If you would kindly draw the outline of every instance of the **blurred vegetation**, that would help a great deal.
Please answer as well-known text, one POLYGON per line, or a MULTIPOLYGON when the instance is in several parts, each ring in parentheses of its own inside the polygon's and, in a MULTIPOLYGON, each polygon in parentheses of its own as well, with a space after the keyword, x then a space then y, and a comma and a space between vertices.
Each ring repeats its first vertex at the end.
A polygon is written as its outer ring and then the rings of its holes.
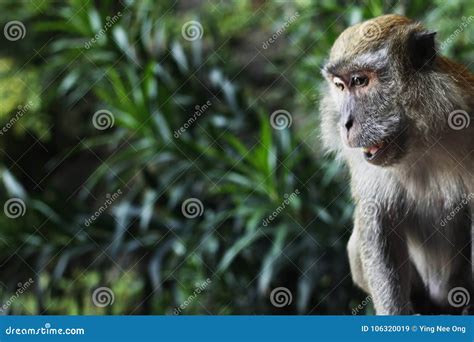
MULTIPOLYGON (((0 139, 1 203, 13 197, 24 199, 27 212, 16 220, 0 215, 1 302, 5 302, 16 290, 19 283, 33 277, 35 286, 16 300, 4 314, 172 314, 206 278, 212 282, 182 313, 187 314, 290 314, 294 313, 347 314, 366 297, 351 284, 344 245, 350 235, 352 210, 346 182, 347 176, 342 167, 323 155, 318 142, 318 91, 321 83, 320 68, 333 41, 345 27, 373 16, 396 12, 424 21, 444 42, 459 26, 462 18, 474 14, 473 1, 317 1, 301 0, 277 2, 252 0, 233 1, 40 1, 1 2, 1 25, 19 19, 26 27, 25 38, 13 42, 2 38, 0 62, 0 119, 4 126, 20 108, 31 101, 32 107, 0 139), (293 292, 293 303, 286 308, 274 308, 268 299, 271 289, 284 285, 293 292), (90 299, 93 289, 102 286, 110 287, 116 296, 113 306, 96 308, 90 299), (291 113, 294 122, 290 128, 278 131, 270 126, 269 115, 280 108, 291 113), (198 198, 203 204, 204 214, 192 219, 184 216, 180 207, 187 198, 198 198), (98 131, 91 122, 97 110, 109 110, 116 120, 111 128, 98 131), (185 22, 196 20, 203 26, 203 38, 192 41, 184 40, 181 30, 185 22), (212 105, 177 139, 173 134, 208 100, 212 105), (300 193, 268 226, 261 223, 296 189, 300 193), (101 215, 89 225, 85 222, 118 190, 123 194, 101 215), (261 46, 296 13, 298 18, 267 49, 261 46), (120 18, 92 44, 91 40, 117 14, 120 18)), ((472 26, 443 47, 442 52, 466 64, 474 58, 472 26)))

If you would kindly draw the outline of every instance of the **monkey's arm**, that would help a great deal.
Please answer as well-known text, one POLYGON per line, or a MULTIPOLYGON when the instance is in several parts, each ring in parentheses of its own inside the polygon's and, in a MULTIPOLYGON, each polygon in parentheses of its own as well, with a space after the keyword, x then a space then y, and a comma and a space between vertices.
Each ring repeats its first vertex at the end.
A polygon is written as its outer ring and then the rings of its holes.
MULTIPOLYGON (((379 207, 376 213, 368 213, 363 204, 357 204, 356 211, 354 234, 359 246, 360 265, 364 275, 363 280, 369 291, 375 307, 376 313, 380 315, 389 315, 412 314, 413 310, 410 301, 410 266, 407 247, 403 234, 397 233, 397 227, 389 219, 385 211, 379 207)), ((352 260, 350 265, 355 264, 352 260)))

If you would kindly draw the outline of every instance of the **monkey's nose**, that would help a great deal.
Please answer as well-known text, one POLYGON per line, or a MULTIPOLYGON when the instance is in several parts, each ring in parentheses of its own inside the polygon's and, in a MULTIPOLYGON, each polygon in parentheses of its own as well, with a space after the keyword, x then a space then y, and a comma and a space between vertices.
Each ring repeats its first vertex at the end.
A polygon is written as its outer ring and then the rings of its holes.
POLYGON ((351 128, 352 128, 353 124, 353 120, 352 116, 349 116, 344 124, 345 129, 346 127, 346 129, 348 133, 351 128))

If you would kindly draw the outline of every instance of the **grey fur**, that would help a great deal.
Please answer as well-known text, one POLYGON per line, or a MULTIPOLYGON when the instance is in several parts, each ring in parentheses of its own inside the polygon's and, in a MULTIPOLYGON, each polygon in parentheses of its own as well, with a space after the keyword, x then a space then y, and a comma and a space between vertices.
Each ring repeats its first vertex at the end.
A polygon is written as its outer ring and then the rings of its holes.
POLYGON ((450 221, 442 225, 443 219, 463 201, 463 197, 474 193, 474 77, 464 70, 448 68, 443 57, 437 56, 432 64, 421 70, 413 70, 407 59, 407 42, 412 32, 423 32, 422 26, 399 16, 386 16, 373 19, 380 26, 395 22, 374 44, 360 44, 361 50, 357 50, 357 40, 364 39, 351 31, 342 34, 332 51, 330 60, 322 72, 328 82, 322 92, 321 111, 322 140, 326 148, 349 166, 351 177, 351 187, 355 205, 354 230, 348 245, 348 251, 353 281, 371 295, 378 315, 409 314, 418 311, 412 300, 425 296, 435 309, 425 311, 432 313, 459 313, 473 304, 472 227, 473 198, 463 206, 450 221), (377 83, 358 96, 337 89, 331 82, 335 73, 347 73, 364 69, 374 69, 378 76, 377 83), (389 151, 380 165, 374 165, 366 161, 359 147, 373 144, 390 137, 389 151), (470 293, 470 301, 463 309, 453 306, 448 297, 449 290, 460 286, 470 293), (456 131, 448 125, 448 117, 455 109, 467 112, 471 121, 467 127, 456 131), (340 120, 346 115, 353 115, 357 123, 348 147, 341 137, 345 132, 340 120), (352 45, 344 52, 344 43, 349 41, 352 45))

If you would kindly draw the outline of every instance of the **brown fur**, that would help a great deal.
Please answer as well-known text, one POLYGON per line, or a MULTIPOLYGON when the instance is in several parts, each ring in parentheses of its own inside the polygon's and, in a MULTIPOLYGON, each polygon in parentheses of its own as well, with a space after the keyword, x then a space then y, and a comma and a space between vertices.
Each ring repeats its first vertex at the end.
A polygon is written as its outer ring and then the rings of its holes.
POLYGON ((393 31, 402 25, 406 25, 412 23, 411 19, 398 15, 383 15, 355 25, 348 28, 338 37, 331 49, 330 56, 330 60, 338 60, 336 59, 351 57, 360 54, 376 47, 387 39, 393 31), (372 27, 378 39, 376 41, 372 41, 363 37, 364 31, 364 27, 372 27))

